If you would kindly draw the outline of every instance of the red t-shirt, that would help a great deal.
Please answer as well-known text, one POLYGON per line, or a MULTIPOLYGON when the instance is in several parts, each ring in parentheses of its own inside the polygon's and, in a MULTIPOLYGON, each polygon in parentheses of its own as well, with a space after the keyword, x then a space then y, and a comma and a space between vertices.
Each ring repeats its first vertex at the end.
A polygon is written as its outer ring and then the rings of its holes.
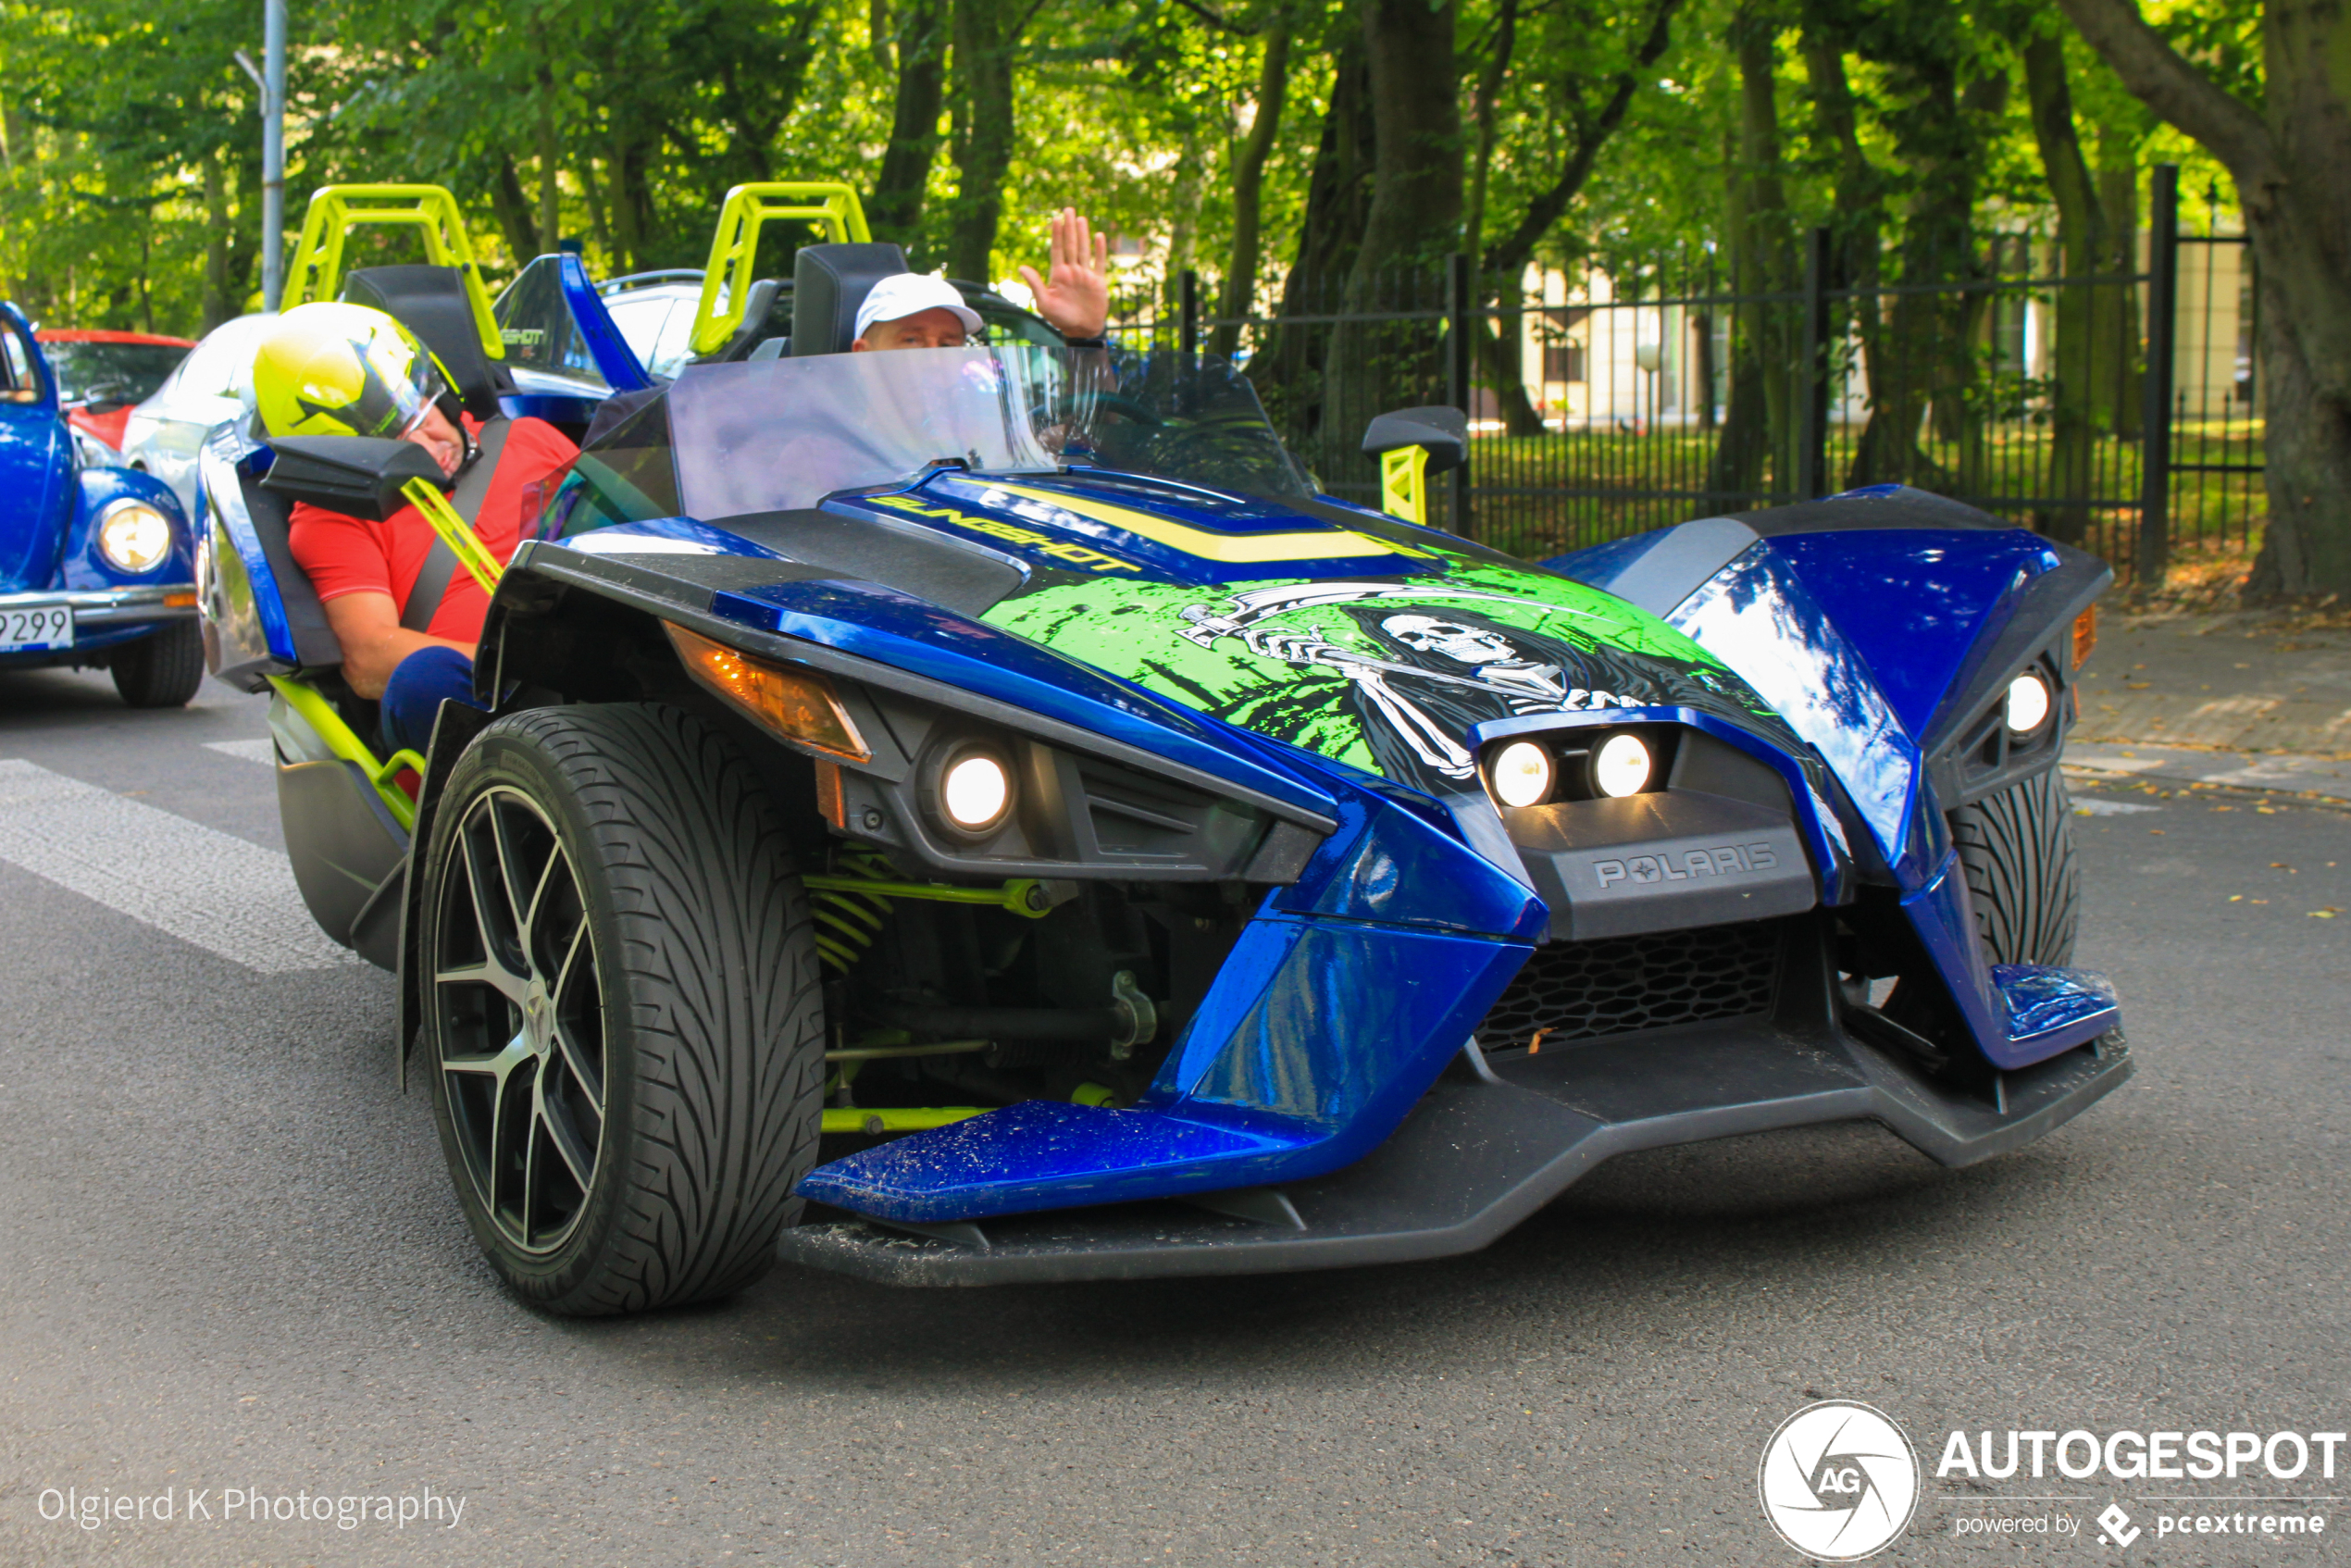
MULTIPOLYGON (((415 506, 404 507, 383 523, 355 517, 306 503, 295 503, 291 514, 290 548, 323 603, 353 593, 371 591, 389 595, 401 615, 438 535, 415 506)), ((529 417, 513 420, 474 529, 500 564, 509 561, 520 542, 526 491, 572 461, 578 449, 550 423, 529 417)), ((478 642, 486 616, 489 596, 462 564, 453 573, 441 604, 427 629, 429 635, 464 642, 478 642)))

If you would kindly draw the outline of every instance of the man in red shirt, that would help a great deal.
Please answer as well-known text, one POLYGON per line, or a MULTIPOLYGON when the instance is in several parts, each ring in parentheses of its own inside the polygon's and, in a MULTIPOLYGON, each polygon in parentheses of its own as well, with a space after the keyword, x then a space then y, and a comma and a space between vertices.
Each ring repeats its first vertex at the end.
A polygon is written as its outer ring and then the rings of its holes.
MULTIPOLYGON (((392 317, 363 306, 320 303, 291 310, 265 335, 255 356, 255 389, 264 428, 272 435, 350 434, 403 438, 422 446, 454 481, 474 463, 495 461, 473 526, 491 554, 503 565, 522 541, 527 496, 578 455, 575 445, 551 425, 530 417, 511 421, 493 461, 476 446, 482 427, 463 416, 430 355, 392 317)), ((413 505, 379 523, 300 502, 292 508, 289 546, 317 593, 343 655, 343 677, 355 694, 379 700, 379 728, 387 750, 423 749, 442 700, 473 703, 472 662, 488 608, 488 595, 467 571, 453 569, 429 619, 410 614, 412 595, 439 536, 413 505)))

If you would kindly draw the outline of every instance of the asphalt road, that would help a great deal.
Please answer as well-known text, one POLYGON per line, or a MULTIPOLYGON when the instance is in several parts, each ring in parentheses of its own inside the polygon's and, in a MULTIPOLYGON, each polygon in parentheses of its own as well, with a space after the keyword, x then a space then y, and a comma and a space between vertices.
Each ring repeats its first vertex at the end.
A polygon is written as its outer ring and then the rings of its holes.
MULTIPOLYGON (((2158 1537, 2139 1483, 1984 1483, 1994 1494, 2066 1493, 2073 1501, 1998 1504, 1933 1471, 1951 1428, 2341 1430, 2346 1427, 2346 1100, 2351 920, 2307 913, 2351 906, 2351 815, 2127 792, 2076 823, 2092 882, 2081 957, 2120 983, 2141 1073, 2134 1084, 2030 1151, 1947 1172, 1866 1126, 1618 1161, 1486 1254, 1399 1269, 1201 1282, 906 1293, 791 1271, 715 1310, 588 1325, 537 1318, 501 1295, 460 1222, 423 1099, 393 1087, 388 978, 364 967, 289 968, 199 946, 86 866, 19 867, 64 852, 1 812, 0 1004, 0 1562, 11 1564, 1439 1564, 1796 1563, 1757 1508, 1758 1456, 1777 1425, 1815 1397, 1866 1400, 1903 1424, 1928 1469, 1916 1523, 1879 1562, 2332 1562, 2351 1512, 2321 1537, 2158 1537), (356 1523, 222 1517, 229 1495, 404 1498, 427 1508, 439 1517, 356 1523), (168 1523, 44 1521, 44 1494, 155 1496, 182 1499, 168 1523), (2073 1518, 2079 1537, 1955 1537, 1955 1519, 1988 1512, 2073 1518), (2147 1528, 2127 1553, 2099 1544, 2091 1516, 2116 1500, 2147 1528)), ((128 714, 100 677, 0 676, 0 753, 63 790, 61 812, 113 813, 157 871, 212 865, 265 916, 286 890, 236 843, 279 848, 269 772, 232 745, 265 734, 259 703, 211 686, 186 714, 128 714)), ((2172 1485, 2202 1498, 2351 1493, 2317 1478, 2172 1485)))

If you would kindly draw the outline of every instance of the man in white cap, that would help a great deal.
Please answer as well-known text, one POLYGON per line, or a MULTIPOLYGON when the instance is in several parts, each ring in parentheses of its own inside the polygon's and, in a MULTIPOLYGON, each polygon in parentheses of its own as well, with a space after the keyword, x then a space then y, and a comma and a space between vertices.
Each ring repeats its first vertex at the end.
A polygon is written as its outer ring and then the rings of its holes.
MULTIPOLYGON (((942 278, 909 272, 884 277, 872 287, 857 312, 852 352, 910 348, 960 348, 983 326, 980 317, 964 304, 959 292, 942 278)), ((1038 314, 1074 344, 1099 344, 1107 322, 1108 238, 1092 234, 1088 219, 1066 207, 1052 221, 1049 270, 1045 277, 1024 264, 1019 270, 1035 298, 1038 314)))

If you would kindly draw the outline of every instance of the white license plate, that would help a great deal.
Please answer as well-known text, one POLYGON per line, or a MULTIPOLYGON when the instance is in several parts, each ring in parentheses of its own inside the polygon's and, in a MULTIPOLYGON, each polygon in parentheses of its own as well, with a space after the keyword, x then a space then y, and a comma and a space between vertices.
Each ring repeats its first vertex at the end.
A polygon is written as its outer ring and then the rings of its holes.
POLYGON ((0 653, 46 648, 60 649, 73 646, 75 629, 73 610, 68 605, 29 609, 0 610, 0 653))

